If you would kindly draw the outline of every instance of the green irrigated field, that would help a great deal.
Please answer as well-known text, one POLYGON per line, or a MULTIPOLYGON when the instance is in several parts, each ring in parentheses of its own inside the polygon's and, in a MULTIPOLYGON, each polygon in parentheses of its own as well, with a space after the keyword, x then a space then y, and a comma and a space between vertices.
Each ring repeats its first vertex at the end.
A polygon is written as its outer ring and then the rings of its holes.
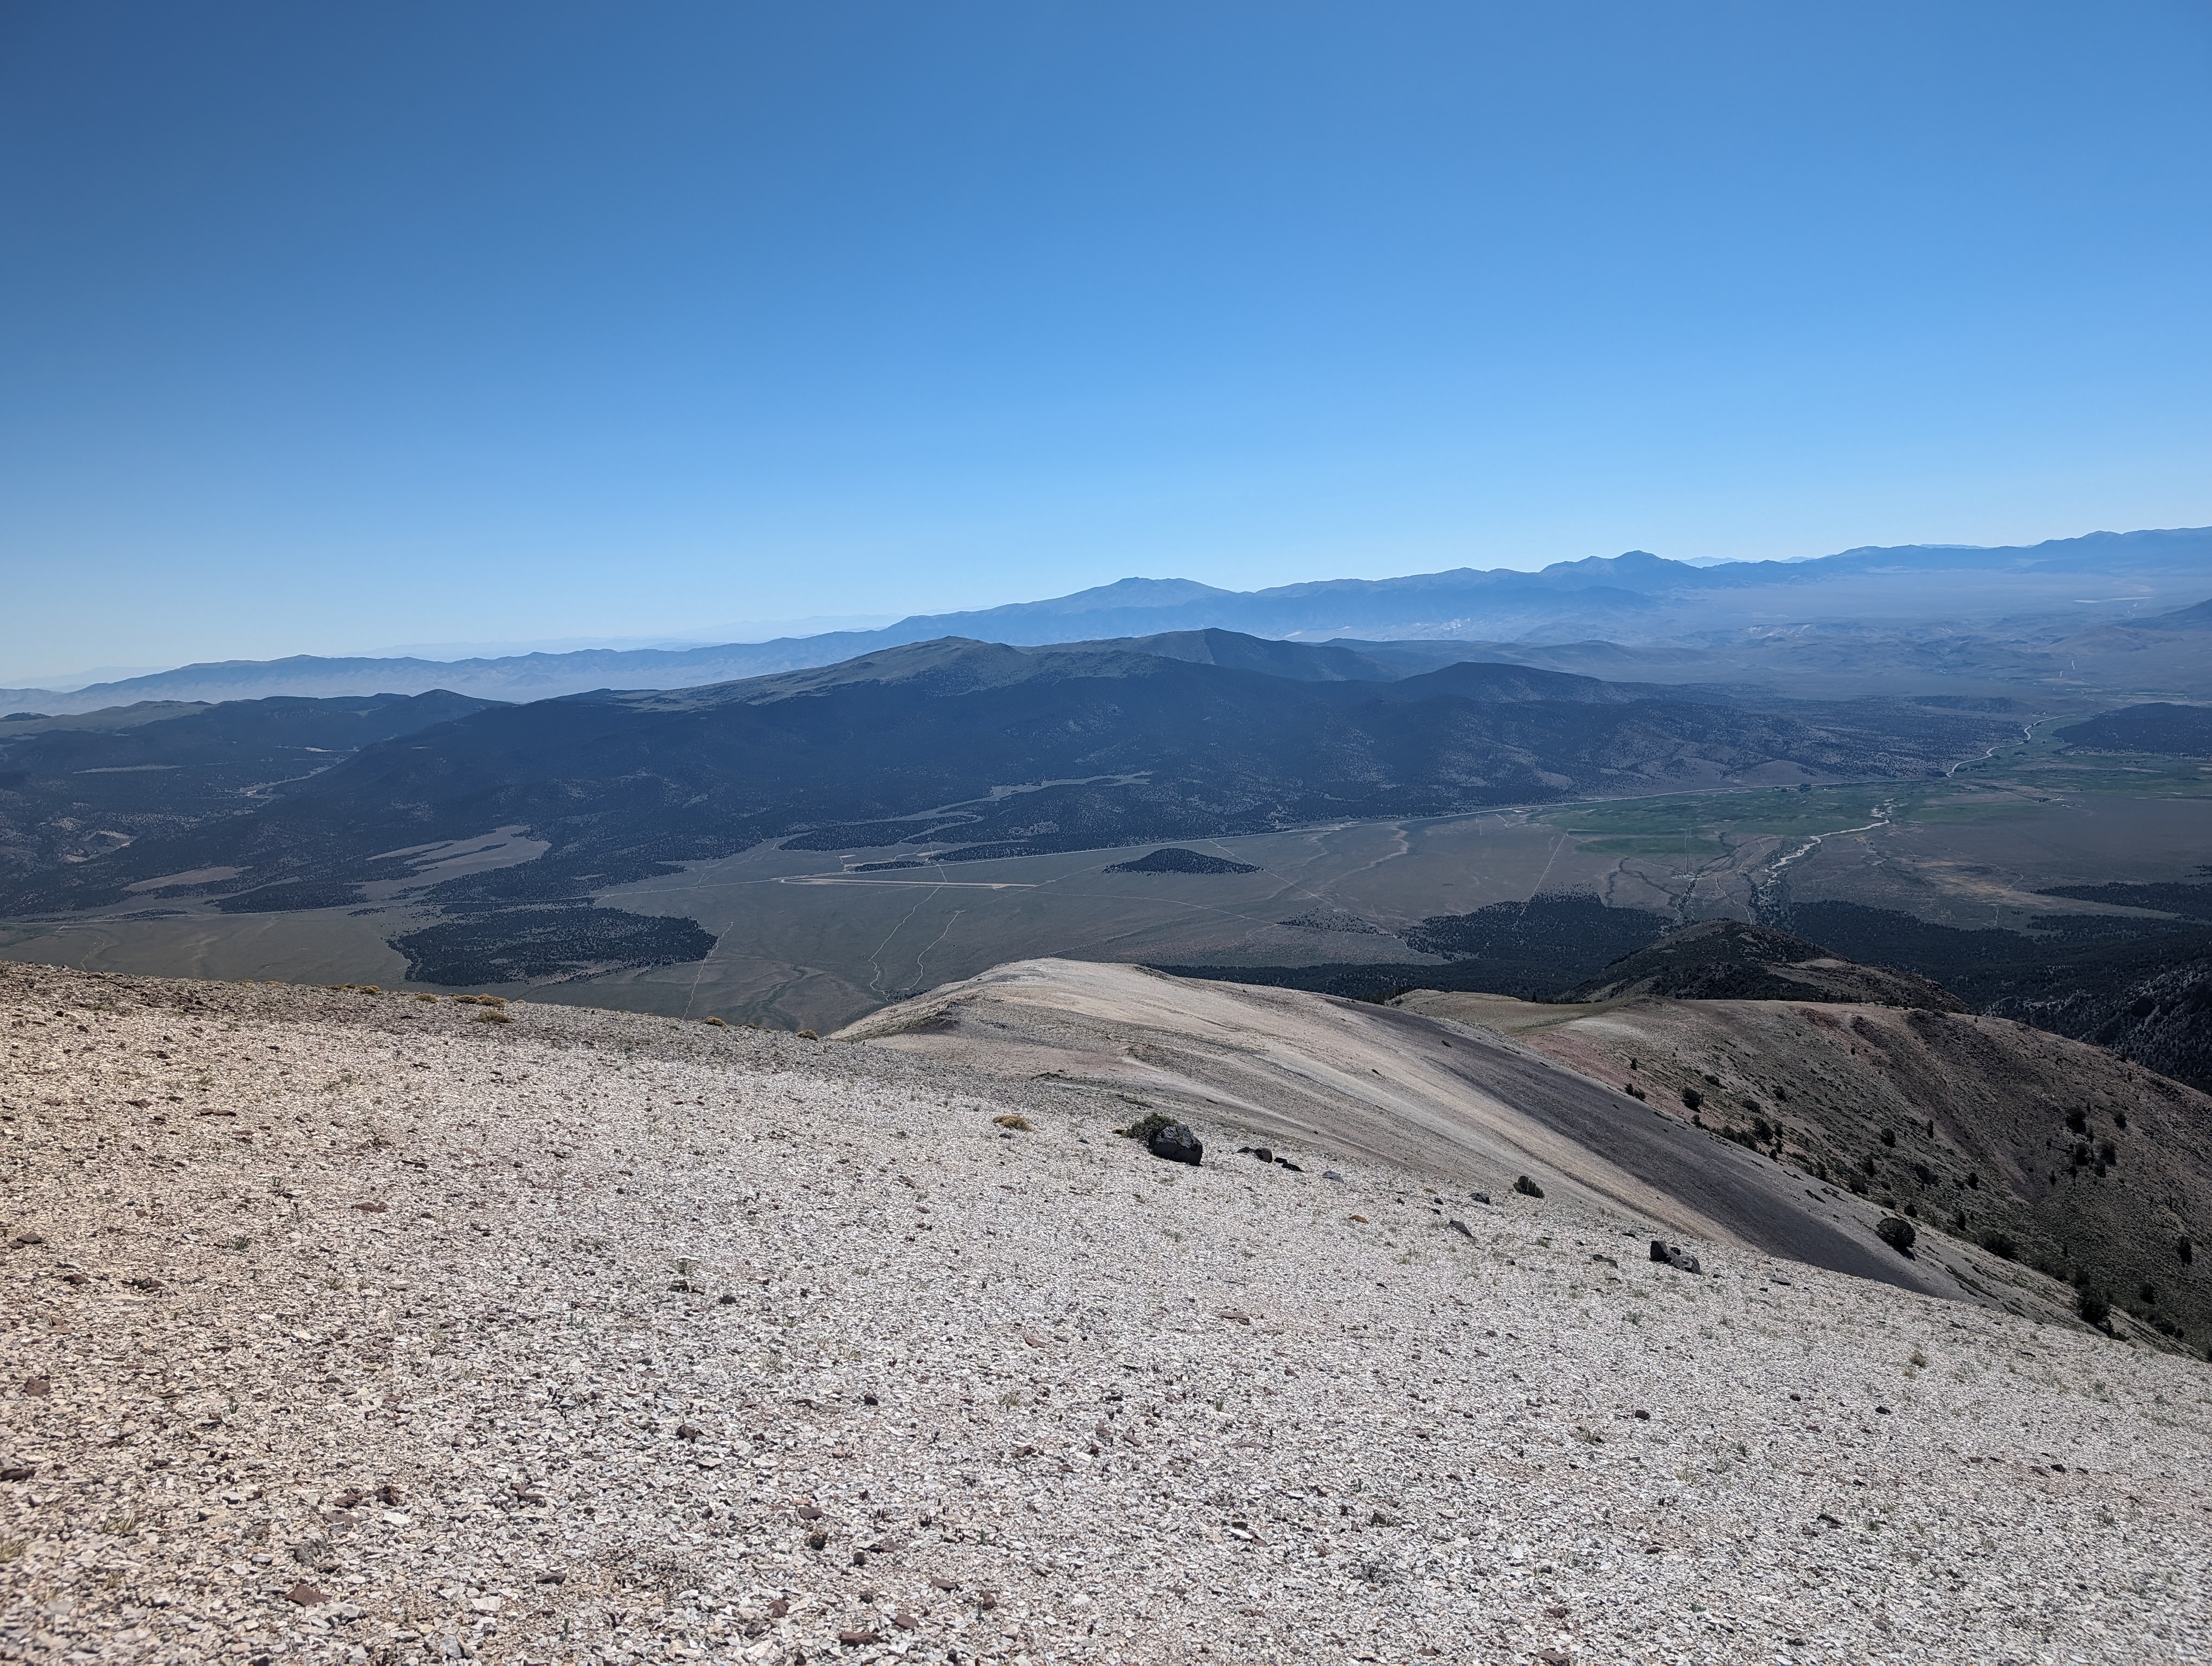
MULTIPOLYGON (((1873 822, 1880 809, 1926 793, 1926 787, 1887 785, 1768 789, 1632 800, 1584 806, 1550 814, 1545 819, 1565 830, 1599 840, 1653 841, 1693 854, 1718 850, 1724 837, 1784 836, 1831 832, 1873 822)), ((1647 854, 1674 854, 1670 848, 1647 854)))

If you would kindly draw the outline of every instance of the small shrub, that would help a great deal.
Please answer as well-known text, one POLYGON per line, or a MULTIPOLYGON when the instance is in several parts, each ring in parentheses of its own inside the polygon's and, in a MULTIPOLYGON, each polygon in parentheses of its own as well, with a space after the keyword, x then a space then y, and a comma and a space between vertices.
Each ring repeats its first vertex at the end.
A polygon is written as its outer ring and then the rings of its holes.
POLYGON ((2146 1282, 2140 1286, 2140 1298, 2146 1305, 2155 1305, 2158 1299, 2156 1287, 2153 1283, 2146 1282))
POLYGON ((478 1012, 475 1021, 481 1024, 503 1025, 512 1022, 510 1015, 501 1010, 489 1010, 478 1012))
POLYGON ((1978 1189, 1979 1183, 1978 1172, 1969 1171, 1966 1177, 1965 1183, 1969 1189, 1978 1189))
POLYGON ((1850 1191, 1856 1195, 1864 1196, 1869 1194, 1869 1188, 1864 1179, 1855 1172, 1846 1174, 1845 1183, 1850 1191))
POLYGON ((322 1537, 313 1537, 302 1541, 294 1547, 292 1553, 294 1560, 302 1566, 319 1572, 331 1572, 338 1567, 339 1560, 330 1541, 322 1537))
POLYGON ((797 1033, 797 1038, 811 1041, 817 1041, 820 1039, 817 1033, 810 1029, 801 1029, 797 1033))
POLYGON ((702 1021, 708 1026, 725 1029, 728 1027, 725 1020, 716 1016, 710 1016, 702 1021))
POLYGON ((2009 1262, 2016 1260, 2018 1252, 2016 1243, 2002 1231, 1992 1229, 1983 1232, 1978 1240, 1981 1247, 1987 1252, 2002 1260, 2009 1262))
POLYGON ((1034 1131, 1033 1126, 1026 1117, 1018 1114, 1006 1114, 996 1116, 993 1119, 994 1125, 1006 1129, 1019 1132, 1034 1131))
POLYGON ((1685 1086, 1680 1091, 1680 1099, 1685 1107, 1693 1111, 1700 1110, 1704 1102, 1704 1097, 1701 1091, 1694 1087, 1685 1086))
POLYGON ((2081 1292, 2076 1303, 2076 1313, 2084 1322, 2094 1327, 2103 1329, 2108 1325, 2110 1312, 2109 1300, 2100 1292, 2086 1287, 2081 1292))
POLYGON ((1886 1128, 1881 1131, 1880 1139, 1884 1146, 1893 1148, 1896 1144, 1896 1136, 1893 1129, 1886 1128))
POLYGON ((418 1002, 436 1003, 439 998, 436 994, 428 993, 419 993, 414 997, 418 1002))
POLYGON ((2185 1236, 2179 1238, 2176 1244, 2176 1256, 2185 1265, 2193 1263, 2193 1243, 2188 1237, 2185 1236))
POLYGON ((1524 1174, 1516 1178, 1512 1189, 1520 1195, 1540 1199, 1545 1196, 1544 1189, 1529 1177, 1524 1174))
POLYGON ((2117 1128, 2123 1131, 2126 1130, 2129 1125, 2126 1112, 2123 1110, 2115 1109, 2112 1114, 2114 1122, 2117 1128))
POLYGON ((1875 1227, 1875 1235, 1899 1254, 1910 1256, 1917 1236, 1917 1230, 1910 1221, 1899 1216, 1885 1216, 1875 1227))
POLYGON ((2087 1134, 2087 1121, 2085 1113, 2079 1110, 2068 1111, 2065 1119, 2067 1128, 2077 1135, 2087 1134))

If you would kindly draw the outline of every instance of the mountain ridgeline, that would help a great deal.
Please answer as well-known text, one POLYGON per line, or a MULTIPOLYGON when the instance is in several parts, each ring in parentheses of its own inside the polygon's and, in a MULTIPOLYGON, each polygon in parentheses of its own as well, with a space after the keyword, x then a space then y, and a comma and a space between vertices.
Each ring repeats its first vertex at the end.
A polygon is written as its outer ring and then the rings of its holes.
POLYGON ((914 616, 879 629, 688 648, 539 652, 461 660, 298 655, 274 660, 203 663, 74 690, 0 689, 0 710, 81 713, 151 700, 211 702, 282 695, 325 697, 442 690, 514 703, 606 688, 678 690, 840 663, 862 654, 954 636, 1030 646, 1214 630, 1315 641, 1342 637, 1449 639, 1475 657, 1584 671, 1640 662, 1670 682, 1750 675, 1800 687, 1807 674, 1825 670, 1827 692, 1957 684, 1962 678, 2017 684, 2104 676, 2118 692, 2193 683, 2187 633, 2205 628, 2205 573, 2212 569, 2212 528, 2098 532, 2021 547, 1923 545, 1856 549, 1813 560, 1693 564, 1640 552, 1554 563, 1539 571, 1464 569, 1378 580, 1321 581, 1236 593, 1185 580, 1130 578, 1066 596, 959 613, 914 616), (2126 599, 2084 602, 2081 580, 2094 575, 2106 599, 2124 587, 2126 599))
MULTIPOLYGON (((896 648, 836 666, 673 693, 601 694, 474 710, 367 745, 323 770, 231 802, 197 824, 64 863, 21 861, 8 880, 10 911, 112 904, 134 894, 347 899, 346 886, 402 879, 422 848, 520 829, 542 848, 532 859, 445 879, 422 901, 468 908, 581 900, 613 885, 773 841, 823 852, 902 846, 944 862, 1257 832, 1340 818, 1439 816, 1487 806, 1721 784, 1928 776, 2020 732, 2014 715, 1902 702, 1761 702, 1502 665, 1457 664, 1415 672, 1373 656, 1206 631, 1180 637, 1025 649, 956 639, 896 648)), ((52 729, 0 744, 33 797, 67 786, 37 774, 52 729)), ((157 772, 141 772, 149 798, 167 799, 157 772)))

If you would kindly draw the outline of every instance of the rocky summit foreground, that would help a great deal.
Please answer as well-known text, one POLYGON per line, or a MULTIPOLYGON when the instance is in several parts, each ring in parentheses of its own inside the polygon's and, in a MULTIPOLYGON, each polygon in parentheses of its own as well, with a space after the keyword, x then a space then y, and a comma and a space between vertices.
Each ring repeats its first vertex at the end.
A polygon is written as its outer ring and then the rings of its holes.
POLYGON ((6 1302, 0 1421, 0 1653, 13 1660, 1319 1662, 2185 1661, 2212 1649, 2212 1371, 2198 1362, 1707 1241, 1699 1276, 1650 1262, 1645 1222, 1566 1192, 1479 1202, 1417 1170, 1333 1149, 1324 1129, 1263 1165, 1200 1117, 1204 1166, 1162 1164, 1113 1131, 1133 1110, 1114 1088, 988 1074, 911 1053, 593 1011, 289 988, 132 981, 0 966, 6 1302))

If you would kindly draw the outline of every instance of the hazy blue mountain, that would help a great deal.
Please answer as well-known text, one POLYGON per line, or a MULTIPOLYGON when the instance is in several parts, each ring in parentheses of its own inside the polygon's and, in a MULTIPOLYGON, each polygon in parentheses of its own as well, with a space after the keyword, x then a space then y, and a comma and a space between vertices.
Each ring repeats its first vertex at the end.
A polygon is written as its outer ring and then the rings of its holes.
MULTIPOLYGON (((2037 618, 2048 641, 2082 628, 2157 619, 2164 630, 2186 628, 2172 610, 2202 599, 2212 567, 2212 528, 2091 534, 2025 547, 1919 545, 1856 549, 1816 560, 1696 565, 1639 552, 1554 564, 1538 572, 1466 569, 1390 579, 1325 581, 1234 593, 1183 580, 1129 579, 1062 597, 969 612, 914 617, 886 628, 690 649, 595 650, 469 660, 295 658, 198 665, 69 691, 0 689, 0 709, 77 714, 146 700, 210 702, 289 695, 324 697, 441 690, 518 702, 602 689, 678 689, 838 663, 886 648, 953 635, 1028 646, 1221 630, 1258 638, 1355 639, 1356 653, 1392 640, 1444 639, 1541 648, 1590 641, 1724 650, 1738 659, 1682 668, 1690 681, 1744 674, 1740 651, 1790 625, 1850 625, 1864 655, 1873 632, 1937 628, 1944 653, 1899 656, 1881 646, 1869 676, 1891 677, 1902 666, 1930 678, 1977 670, 1960 634, 2037 618)), ((1791 659, 1771 654, 1753 664, 1785 673, 1791 659)), ((2033 675, 2033 662, 2006 674, 2033 675)))

